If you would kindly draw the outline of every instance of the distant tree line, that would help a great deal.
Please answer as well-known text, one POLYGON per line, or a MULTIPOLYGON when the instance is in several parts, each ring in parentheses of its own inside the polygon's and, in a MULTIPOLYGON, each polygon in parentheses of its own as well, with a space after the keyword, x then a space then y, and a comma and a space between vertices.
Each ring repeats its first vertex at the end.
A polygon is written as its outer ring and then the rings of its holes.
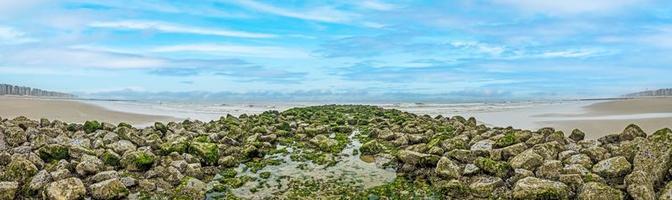
POLYGON ((17 86, 6 84, 0 84, 0 95, 8 95, 31 96, 35 96, 58 97, 62 97, 71 98, 76 96, 70 94, 58 92, 48 91, 34 88, 21 86, 17 86))
POLYGON ((628 94, 624 96, 633 97, 637 97, 656 96, 672 96, 672 88, 667 88, 665 89, 651 90, 634 93, 628 94))

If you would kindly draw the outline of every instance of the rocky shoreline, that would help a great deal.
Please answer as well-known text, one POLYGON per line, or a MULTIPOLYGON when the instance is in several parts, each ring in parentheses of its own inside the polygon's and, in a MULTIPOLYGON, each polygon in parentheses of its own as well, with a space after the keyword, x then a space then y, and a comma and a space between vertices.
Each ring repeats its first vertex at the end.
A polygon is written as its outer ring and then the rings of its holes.
POLYGON ((0 120, 0 199, 317 199, 610 199, 672 199, 672 129, 663 129, 648 135, 635 125, 630 125, 621 133, 608 135, 597 140, 584 140, 585 134, 578 129, 568 134, 548 128, 532 131, 509 128, 492 128, 477 124, 474 118, 417 115, 396 110, 371 106, 349 105, 328 105, 289 109, 283 112, 268 111, 258 115, 225 116, 210 122, 191 121, 160 123, 144 128, 138 128, 122 123, 116 125, 91 121, 81 124, 72 124, 44 119, 37 121, 21 117, 0 120), (386 176, 386 169, 394 176, 388 179, 362 180, 367 175, 386 176), (366 169, 353 172, 353 166, 366 169))

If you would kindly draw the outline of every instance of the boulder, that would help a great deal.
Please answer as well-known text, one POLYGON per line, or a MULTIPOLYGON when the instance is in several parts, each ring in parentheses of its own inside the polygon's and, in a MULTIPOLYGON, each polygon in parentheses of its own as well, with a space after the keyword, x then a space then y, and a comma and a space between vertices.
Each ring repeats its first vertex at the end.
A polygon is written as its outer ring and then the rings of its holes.
POLYGON ((207 184, 195 178, 189 177, 185 177, 181 184, 177 187, 176 191, 178 199, 182 198, 193 199, 204 199, 207 188, 207 184))
POLYGON ((13 126, 9 127, 4 130, 5 137, 4 138, 5 142, 11 147, 15 147, 19 146, 28 141, 27 139, 27 135, 24 130, 19 127, 13 126))
POLYGON ((513 168, 520 168, 530 170, 534 170, 543 163, 544 158, 533 151, 532 150, 528 150, 519 154, 512 158, 509 162, 513 168))
POLYGON ((621 141, 632 140, 637 137, 641 137, 646 138, 647 136, 647 134, 638 126, 634 124, 631 124, 627 126, 619 136, 620 140, 621 141))
POLYGON ((548 179, 553 180, 558 180, 560 173, 563 168, 563 166, 561 162, 556 160, 547 160, 540 167, 539 166, 535 172, 535 175, 540 178, 548 179))
POLYGON ((363 144, 360 148, 360 152, 364 155, 374 155, 383 152, 385 148, 381 143, 376 140, 372 140, 363 144))
POLYGON ((481 169, 489 174, 502 178, 506 178, 512 175, 513 171, 513 168, 507 162, 499 161, 495 161, 489 158, 484 158, 480 157, 480 158, 475 159, 474 164, 481 169))
POLYGON ((435 169, 435 173, 443 177, 445 177, 451 179, 456 179, 460 177, 460 168, 455 162, 450 159, 446 157, 442 157, 439 160, 435 169))
POLYGON ((192 142, 190 145, 189 152, 199 157, 201 162, 202 163, 206 165, 216 165, 218 161, 219 157, 219 149, 215 143, 197 142, 192 142))
POLYGON ((559 182, 532 177, 528 177, 520 180, 515 183, 513 191, 513 195, 514 199, 569 199, 569 190, 568 186, 560 182, 559 182))
POLYGON ((619 190, 611 187, 604 183, 596 182, 590 182, 583 184, 578 195, 578 199, 583 200, 621 200, 625 198, 623 193, 619 190))
POLYGON ((637 171, 640 170, 646 173, 648 173, 654 186, 659 186, 664 179, 669 169, 672 165, 672 130, 667 128, 657 131, 648 137, 646 142, 641 145, 634 158, 633 165, 634 163, 633 171, 637 171))
POLYGON ((23 157, 16 157, 5 167, 5 171, 2 180, 9 181, 17 181, 23 183, 27 182, 30 178, 38 172, 38 168, 30 161, 23 157))
POLYGON ((10 200, 15 199, 19 186, 18 182, 0 182, 0 199, 5 200, 10 200))
POLYGON ((610 159, 603 160, 597 163, 592 167, 592 171, 597 174, 603 177, 610 178, 620 177, 630 173, 632 166, 627 160, 624 156, 617 156, 619 157, 608 158, 610 159))
POLYGON ((34 176, 33 176, 31 180, 28 184, 28 188, 32 191, 38 191, 44 188, 48 183, 52 181, 52 180, 51 176, 49 172, 45 170, 41 170, 34 176))
POLYGON ((434 156, 433 155, 421 153, 413 151, 405 150, 400 150, 397 155, 398 156, 396 157, 404 163, 412 165, 421 165, 433 163, 432 162, 434 156))
POLYGON ((95 199, 105 199, 103 200, 112 199, 120 199, 128 195, 129 192, 125 185, 117 178, 110 179, 100 182, 93 184, 89 187, 91 195, 95 199))
POLYGON ((86 195, 86 189, 83 183, 80 179, 72 177, 74 178, 68 178, 50 183, 45 190, 47 198, 54 200, 74 200, 82 198, 86 195))
POLYGON ((666 186, 661 190, 660 195, 658 199, 661 200, 672 200, 672 182, 668 182, 666 186))
POLYGON ((580 141, 584 139, 585 137, 585 133, 582 131, 578 129, 574 129, 570 135, 569 138, 575 141, 580 141))
POLYGON ((577 154, 570 156, 562 161, 566 165, 578 164, 586 168, 591 168, 593 164, 591 158, 585 154, 577 154))
POLYGON ((121 165, 125 167, 127 170, 132 171, 145 171, 151 168, 155 162, 156 156, 151 153, 152 152, 138 151, 133 151, 131 152, 127 152, 127 153, 123 155, 121 162, 120 160, 121 165))
POLYGON ((493 192, 496 189, 504 186, 504 182, 501 178, 497 177, 487 176, 476 176, 478 177, 474 177, 469 187, 472 191, 473 195, 481 197, 487 197, 491 196, 493 192))
POLYGON ((80 163, 75 167, 76 171, 79 175, 84 176, 88 175, 95 174, 104 169, 104 163, 97 157, 85 154, 84 154, 81 159, 80 163))
POLYGON ((68 147, 65 146, 60 144, 49 144, 47 145, 42 147, 38 149, 38 153, 40 158, 46 162, 49 162, 53 160, 59 161, 57 160, 65 159, 69 158, 69 151, 68 147))
POLYGON ((655 192, 653 182, 651 179, 650 175, 646 172, 640 170, 636 170, 631 173, 625 177, 624 181, 627 187, 628 194, 636 200, 651 200, 655 199, 655 192))

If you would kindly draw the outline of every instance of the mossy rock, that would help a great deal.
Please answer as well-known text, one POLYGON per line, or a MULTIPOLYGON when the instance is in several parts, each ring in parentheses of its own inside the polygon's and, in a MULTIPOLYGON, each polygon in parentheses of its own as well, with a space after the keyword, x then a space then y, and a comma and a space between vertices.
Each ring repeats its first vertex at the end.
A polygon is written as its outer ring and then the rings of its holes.
POLYGON ((219 150, 216 143, 212 143, 196 142, 192 142, 189 147, 189 152, 196 155, 200 157, 202 163, 206 165, 216 165, 219 158, 219 150))
POLYGON ((527 199, 550 199, 565 200, 569 199, 569 190, 568 186, 560 182, 553 181, 532 177, 528 177, 520 180, 516 182, 513 191, 513 195, 514 199, 518 199, 522 200, 527 199))
POLYGON ((6 181, 16 181, 22 183, 27 182, 33 175, 37 174, 38 168, 30 161, 22 157, 17 157, 8 164, 5 169, 2 179, 6 181))
POLYGON ((509 146, 517 143, 518 142, 515 136, 515 133, 513 132, 508 132, 502 137, 498 139, 497 140, 494 145, 496 148, 500 148, 509 146))
POLYGON ((69 148, 63 145, 59 144, 49 144, 38 149, 38 154, 40 158, 46 162, 55 161, 53 160, 57 161, 63 159, 67 159, 70 157, 69 152, 69 148))
POLYGON ((121 156, 109 149, 107 149, 101 156, 101 160, 102 160, 104 164, 112 166, 119 166, 121 158, 121 156))
POLYGON ((93 121, 86 121, 83 126, 83 130, 87 133, 92 133, 98 130, 102 129, 102 125, 97 121, 95 120, 91 120, 93 121))
POLYGON ((148 152, 140 151, 133 151, 135 152, 130 152, 125 154, 120 162, 127 170, 132 171, 145 171, 151 168, 156 160, 156 156, 148 152))
POLYGON ((484 171, 492 175, 494 175, 501 178, 505 178, 510 177, 513 173, 513 168, 506 162, 499 161, 495 161, 489 158, 478 157, 474 162, 475 165, 484 171))
POLYGON ((385 151, 385 146, 376 140, 372 140, 368 142, 363 144, 360 148, 359 151, 364 155, 374 155, 385 151))
POLYGON ((154 129, 164 134, 168 131, 168 127, 164 124, 160 122, 155 122, 154 127, 154 129))
POLYGON ((189 147, 189 142, 187 138, 185 137, 179 137, 175 138, 170 141, 164 143, 159 146, 160 150, 160 154, 165 155, 167 155, 172 152, 176 152, 181 154, 187 152, 187 151, 189 147))

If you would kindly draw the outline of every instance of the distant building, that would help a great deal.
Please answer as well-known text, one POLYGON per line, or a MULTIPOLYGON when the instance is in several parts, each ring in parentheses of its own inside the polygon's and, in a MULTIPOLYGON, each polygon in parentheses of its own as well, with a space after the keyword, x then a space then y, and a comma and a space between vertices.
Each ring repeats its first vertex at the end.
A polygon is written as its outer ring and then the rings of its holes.
POLYGON ((652 96, 650 97, 661 96, 672 96, 672 88, 669 88, 665 89, 651 90, 634 93, 628 94, 624 96, 631 97, 647 97, 652 96))
POLYGON ((7 95, 30 96, 34 96, 55 97, 72 98, 76 96, 70 94, 57 92, 49 91, 33 88, 20 86, 16 86, 7 84, 0 84, 0 95, 7 95))

